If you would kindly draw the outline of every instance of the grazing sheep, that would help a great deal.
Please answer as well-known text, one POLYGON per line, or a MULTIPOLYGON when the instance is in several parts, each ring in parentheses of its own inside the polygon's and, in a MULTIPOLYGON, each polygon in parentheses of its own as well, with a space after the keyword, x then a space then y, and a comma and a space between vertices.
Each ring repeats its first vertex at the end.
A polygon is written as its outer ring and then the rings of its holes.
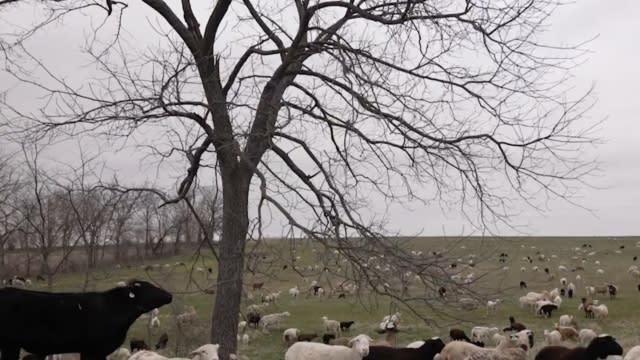
POLYGON ((289 347, 285 354, 284 360, 324 360, 328 359, 337 360, 360 360, 369 354, 369 345, 371 338, 366 335, 362 334, 353 338, 350 343, 351 347, 328 345, 320 343, 306 342, 298 342, 289 347))
POLYGON ((592 302, 588 302, 586 298, 583 297, 581 300, 581 304, 578 306, 578 310, 583 310, 585 313, 585 317, 588 318, 593 318, 594 316, 592 309, 593 305, 593 303, 592 302))
POLYGON ((559 331, 562 336, 562 340, 572 340, 577 341, 579 340, 579 336, 578 332, 575 328, 566 326, 560 326, 556 323, 554 326, 555 330, 559 331))
POLYGON ((556 330, 550 331, 549 331, 545 329, 544 334, 545 340, 548 345, 560 345, 562 342, 562 336, 560 332, 556 330))
POLYGON ((497 309, 497 305, 501 303, 503 301, 500 299, 496 299, 492 301, 492 300, 487 301, 487 315, 489 315, 491 313, 495 313, 497 309))
POLYGON ((2 354, 2 360, 18 360, 20 348, 41 358, 50 354, 75 353, 80 352, 83 358, 104 358, 118 348, 125 340, 127 331, 133 322, 143 314, 171 302, 172 294, 145 281, 131 280, 123 287, 118 287, 102 292, 70 293, 53 293, 13 288, 0 289, 0 316, 6 324, 20 324, 20 326, 5 326, 0 329, 0 350, 2 354), (99 331, 87 331, 87 329, 99 329, 99 331))
POLYGON ((285 318, 290 316, 290 313, 287 311, 280 313, 275 313, 266 315, 260 319, 259 324, 261 325, 263 332, 267 332, 269 328, 276 327, 280 327, 282 322, 285 318))
POLYGON ((596 332, 591 329, 581 329, 579 332, 579 341, 582 346, 587 346, 591 341, 597 337, 597 336, 596 332))
POLYGON ((354 321, 340 321, 340 330, 342 331, 346 331, 350 329, 350 328, 354 323, 354 321))
POLYGON ((502 330, 505 332, 508 331, 513 331, 518 332, 526 329, 526 326, 518 322, 516 322, 514 317, 512 316, 509 317, 510 325, 502 330))
POLYGON ((565 314, 566 315, 561 315, 559 319, 559 325, 564 326, 571 326, 575 328, 578 328, 577 323, 574 316, 565 314))
MULTIPOLYGON (((218 355, 219 348, 219 344, 205 344, 192 351, 189 355, 192 360, 219 360, 219 353, 218 355)), ((231 353, 230 356, 231 359, 231 353)))
POLYGON ((594 315, 595 319, 603 319, 607 317, 608 315, 608 309, 606 305, 605 304, 601 304, 599 305, 592 305, 591 309, 594 315))
POLYGON ((135 353, 142 350, 150 350, 150 347, 146 344, 145 340, 132 338, 129 343, 131 353, 135 353))
POLYGON ((431 360, 439 353, 440 353, 445 346, 444 342, 439 338, 435 337, 424 341, 417 347, 396 348, 383 346, 370 346, 369 353, 364 359, 365 360, 431 360))
POLYGON ((624 360, 640 360, 640 346, 636 345, 631 348, 624 357, 624 360))
POLYGON ((289 328, 283 331, 283 341, 286 345, 288 347, 290 346, 297 341, 298 341, 298 335, 300 334, 300 330, 296 328, 289 328))
POLYGON ((546 303, 539 306, 538 311, 537 309, 538 313, 539 314, 547 318, 551 317, 552 316, 552 312, 558 309, 558 305, 557 305, 553 303, 546 303))
POLYGON ((471 339, 465 334, 464 330, 456 328, 451 328, 453 329, 450 329, 449 333, 451 340, 456 341, 462 341, 471 342, 471 339))
MULTIPOLYGON (((314 340, 312 339, 318 338, 318 334, 316 333, 302 333, 298 334, 298 341, 306 341, 308 342, 314 340)), ((324 341, 324 337, 323 336, 323 341, 325 344, 328 343, 329 340, 324 341)), ((333 336, 334 339, 335 337, 335 335, 331 334, 324 334, 333 336)))
POLYGON ((616 296, 618 292, 618 288, 617 286, 612 284, 608 284, 607 286, 609 295, 611 299, 616 297, 616 296))
POLYGON ((439 360, 526 360, 526 351, 522 348, 528 346, 520 344, 517 334, 513 334, 503 341, 495 348, 481 348, 469 343, 457 341, 450 342, 443 348, 438 357, 439 360))
POLYGON ((329 319, 325 316, 321 317, 323 323, 324 329, 325 332, 339 335, 341 330, 340 322, 335 320, 331 320, 329 319))
POLYGON ((540 350, 534 360, 589 360, 604 359, 611 355, 622 355, 623 350, 619 343, 616 342, 614 338, 608 335, 602 335, 592 340, 587 347, 578 347, 571 349, 561 346, 548 346, 540 350))
POLYGON ((186 311, 176 316, 176 320, 179 327, 184 327, 188 325, 191 325, 195 323, 197 319, 197 313, 194 307, 192 306, 188 306, 186 311))
POLYGON ((520 281, 519 285, 520 289, 526 289, 527 287, 527 285, 525 281, 520 281))
POLYGON ((160 336, 157 343, 156 342, 155 349, 157 350, 161 350, 166 348, 167 347, 168 339, 169 341, 168 334, 165 332, 160 335, 160 336))
POLYGON ((289 295, 295 298, 299 295, 300 292, 297 286, 294 287, 289 289, 289 295))
POLYGON ((490 328, 481 326, 477 326, 472 328, 470 335, 472 341, 482 341, 483 343, 487 343, 492 340, 493 335, 499 333, 499 329, 495 327, 490 328))

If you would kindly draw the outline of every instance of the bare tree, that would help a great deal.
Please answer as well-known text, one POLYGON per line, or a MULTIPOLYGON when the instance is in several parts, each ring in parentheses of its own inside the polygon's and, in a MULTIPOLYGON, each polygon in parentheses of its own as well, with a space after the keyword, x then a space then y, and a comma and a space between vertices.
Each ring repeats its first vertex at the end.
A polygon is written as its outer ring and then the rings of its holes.
POLYGON ((22 221, 15 207, 11 205, 18 202, 18 196, 21 185, 20 173, 17 169, 17 165, 13 162, 9 156, 3 155, 0 159, 0 268, 4 273, 6 262, 6 254, 8 243, 11 239, 15 239, 17 232, 22 221))
POLYGON ((80 89, 48 70, 49 79, 35 81, 8 59, 11 75, 51 95, 39 112, 28 112, 5 102, 2 107, 9 124, 28 123, 36 134, 79 134, 88 132, 110 136, 127 136, 162 124, 167 147, 153 150, 162 157, 182 156, 189 166, 171 204, 185 199, 202 168, 215 167, 214 178, 221 184, 223 209, 218 278, 210 340, 220 343, 223 360, 235 349, 245 250, 249 229, 249 201, 252 188, 259 197, 255 233, 259 239, 269 214, 288 223, 290 235, 305 235, 353 265, 342 269, 343 274, 401 302, 424 301, 424 297, 404 298, 389 276, 410 271, 432 292, 451 275, 442 256, 412 256, 402 240, 386 238, 385 219, 368 210, 374 198, 386 203, 410 200, 437 201, 441 206, 458 208, 483 232, 509 222, 510 207, 516 200, 537 207, 544 197, 567 197, 593 167, 577 155, 589 141, 591 127, 578 123, 590 103, 586 95, 572 99, 564 83, 581 50, 544 44, 539 37, 546 20, 560 3, 554 0, 529 0, 373 1, 283 1, 267 2, 219 0, 212 6, 202 29, 190 0, 182 0, 178 10, 161 0, 143 0, 149 11, 165 20, 165 49, 136 55, 140 62, 129 61, 134 51, 123 42, 107 51, 89 50, 104 74, 80 89), (388 254, 378 270, 366 265, 379 253, 388 254))

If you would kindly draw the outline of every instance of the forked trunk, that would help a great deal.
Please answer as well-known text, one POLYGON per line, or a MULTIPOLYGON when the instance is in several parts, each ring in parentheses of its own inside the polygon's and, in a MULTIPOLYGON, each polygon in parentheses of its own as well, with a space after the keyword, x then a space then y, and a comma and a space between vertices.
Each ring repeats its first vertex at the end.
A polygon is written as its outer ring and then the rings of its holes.
POLYGON ((244 261, 244 249, 248 226, 248 196, 250 177, 248 173, 236 170, 227 172, 223 171, 222 179, 223 191, 223 204, 224 208, 223 215, 222 235, 219 245, 219 265, 211 331, 211 342, 220 344, 220 351, 221 359, 228 359, 228 353, 236 353, 237 337, 237 328, 242 292, 242 281, 244 261))

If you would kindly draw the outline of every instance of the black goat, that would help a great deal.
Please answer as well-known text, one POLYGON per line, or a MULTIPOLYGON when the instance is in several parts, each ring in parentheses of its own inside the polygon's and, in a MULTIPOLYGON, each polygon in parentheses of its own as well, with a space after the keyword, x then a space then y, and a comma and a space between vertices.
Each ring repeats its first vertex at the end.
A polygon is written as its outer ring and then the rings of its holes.
POLYGON ((369 346, 369 354, 362 359, 364 360, 385 360, 389 359, 402 360, 432 360, 436 354, 440 353, 446 344, 439 338, 434 338, 427 340, 420 348, 399 348, 384 346, 369 346))
POLYGON ((70 353, 80 353, 83 359, 103 359, 123 343, 130 326, 140 315, 171 302, 172 294, 145 281, 131 280, 124 286, 101 292, 75 293, 52 293, 13 288, 0 289, 0 317, 7 324, 17 324, 21 326, 5 326, 0 329, 0 350, 2 354, 2 360, 18 360, 21 348, 41 358, 51 354, 70 353))
POLYGON ((354 321, 340 321, 340 329, 343 331, 349 330, 349 329, 354 323, 354 321))
POLYGON ((578 347, 571 349, 561 346, 548 346, 540 350, 534 360, 593 360, 606 358, 610 355, 623 355, 623 350, 619 343, 612 336, 606 335, 602 335, 592 340, 586 348, 582 347, 578 347))
POLYGON ((159 338, 157 344, 156 342, 155 349, 158 350, 165 349, 168 343, 169 337, 168 339, 168 335, 165 331, 159 338))

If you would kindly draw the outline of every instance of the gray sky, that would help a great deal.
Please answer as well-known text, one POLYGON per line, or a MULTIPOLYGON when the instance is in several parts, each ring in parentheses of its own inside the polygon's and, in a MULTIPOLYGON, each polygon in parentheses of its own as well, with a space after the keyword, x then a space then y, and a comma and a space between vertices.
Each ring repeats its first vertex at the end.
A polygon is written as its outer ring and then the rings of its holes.
MULTIPOLYGON (((600 0, 582 0, 562 8, 552 17, 546 39, 556 44, 576 43, 597 36, 589 46, 592 51, 581 66, 574 70, 576 91, 583 91, 595 83, 598 102, 589 115, 593 119, 605 119, 598 134, 604 141, 597 148, 597 155, 601 162, 601 170, 597 176, 590 178, 591 187, 583 187, 573 200, 589 210, 583 209, 561 200, 548 202, 543 213, 523 208, 520 214, 512 218, 513 225, 522 225, 522 233, 533 235, 640 235, 640 121, 635 117, 640 111, 640 102, 636 99, 640 91, 640 42, 636 40, 640 33, 640 22, 635 18, 640 12, 640 2, 633 0, 619 0, 607 2, 600 0)), ((374 200, 373 212, 379 214, 388 211, 389 230, 406 235, 450 235, 469 234, 472 229, 454 208, 444 212, 437 204, 394 204, 387 208, 377 205, 374 200)), ((165 171, 158 177, 153 166, 140 167, 139 162, 130 150, 124 153, 112 154, 103 147, 108 166, 126 177, 155 179, 163 183, 171 183, 184 167, 181 163, 171 171, 165 171)), ((78 45, 62 44, 50 40, 52 33, 33 39, 34 50, 42 60, 62 70, 76 69, 79 64, 70 59, 70 54, 78 50, 78 45)), ((82 38, 85 24, 66 23, 55 30, 55 36, 77 40, 82 38)), ((29 102, 29 95, 14 87, 15 83, 0 74, 0 90, 13 89, 11 95, 16 102, 29 102)), ((149 25, 138 18, 125 17, 125 27, 132 36, 140 38, 149 25)), ((52 150, 50 158, 72 159, 76 146, 66 146, 52 150)), ((281 235, 277 221, 268 229, 271 235, 281 235)), ((9 20, 0 18, 0 32, 5 31, 9 20)), ((505 235, 516 234, 511 230, 503 229, 498 232, 505 235)), ((29 14, 25 12, 21 20, 25 20, 29 14)))

